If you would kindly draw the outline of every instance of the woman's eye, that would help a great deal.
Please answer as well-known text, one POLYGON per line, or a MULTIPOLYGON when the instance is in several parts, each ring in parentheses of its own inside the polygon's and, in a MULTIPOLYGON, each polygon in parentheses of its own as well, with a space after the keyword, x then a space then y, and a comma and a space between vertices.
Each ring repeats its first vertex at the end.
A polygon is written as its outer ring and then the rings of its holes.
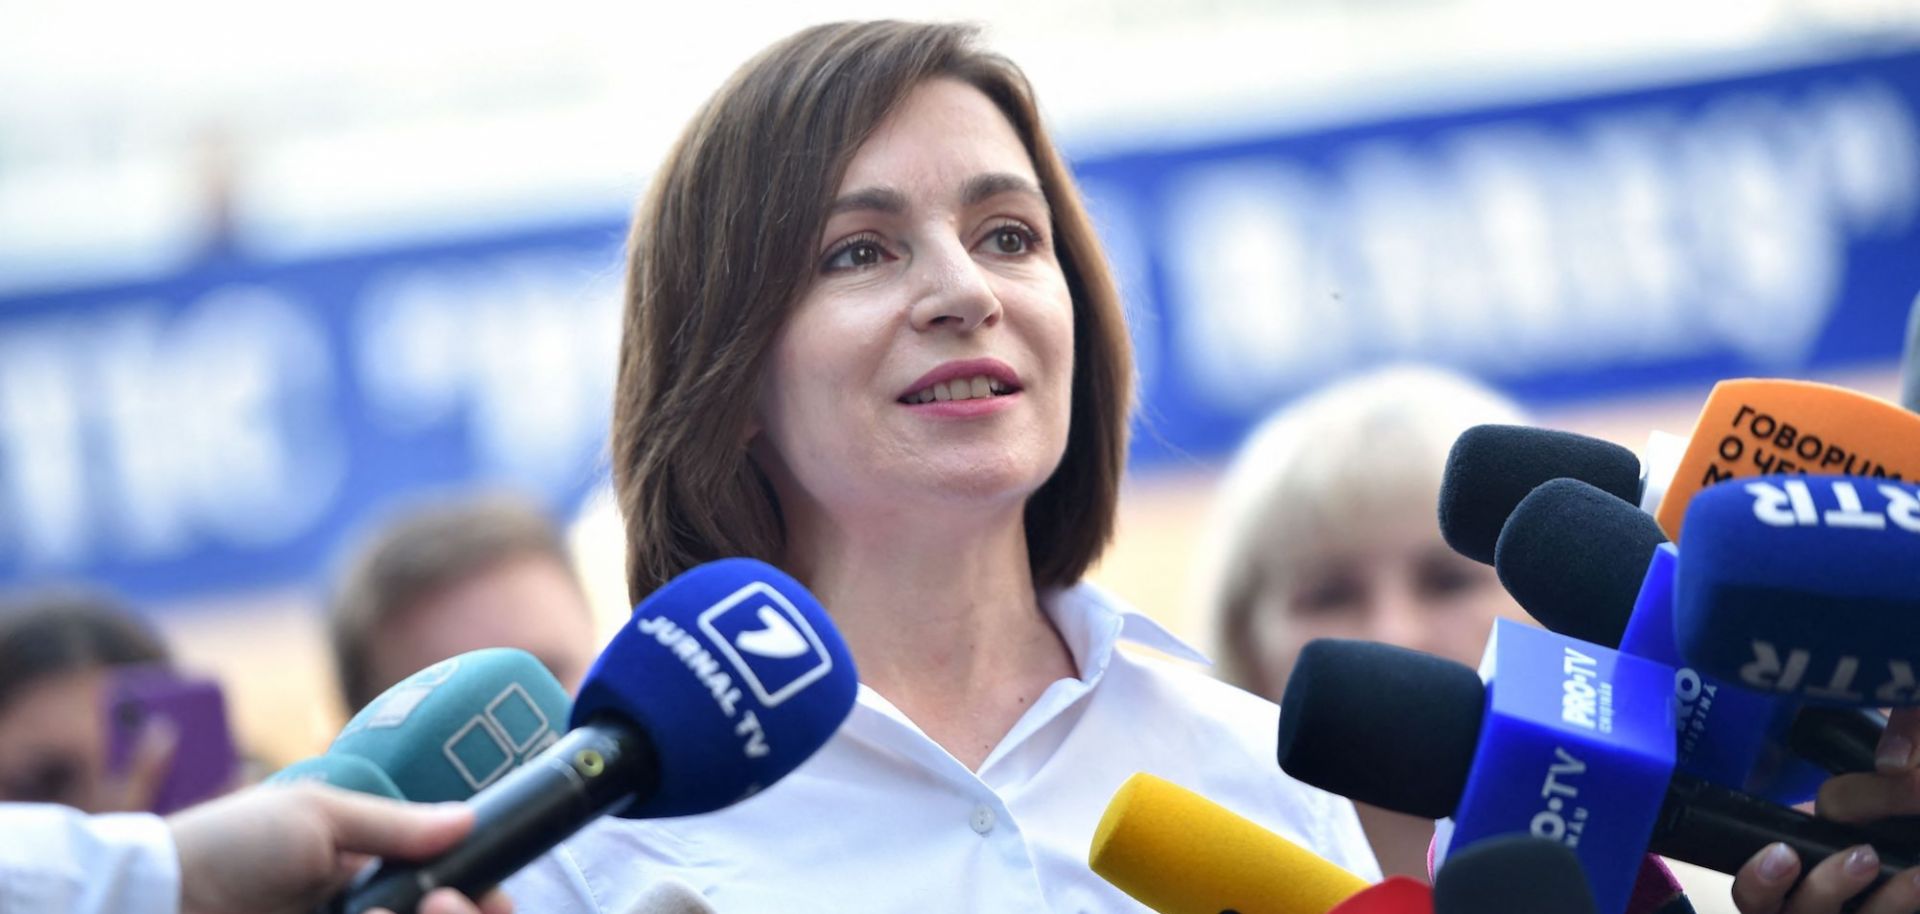
POLYGON ((823 269, 830 271, 859 269, 879 264, 889 259, 885 251, 877 242, 870 240, 855 240, 840 247, 829 256, 823 265, 823 269))
POLYGON ((992 231, 985 240, 984 246, 992 253, 1009 256, 1018 255, 1030 252, 1038 244, 1035 235, 1020 225, 1010 223, 1001 226, 992 231))

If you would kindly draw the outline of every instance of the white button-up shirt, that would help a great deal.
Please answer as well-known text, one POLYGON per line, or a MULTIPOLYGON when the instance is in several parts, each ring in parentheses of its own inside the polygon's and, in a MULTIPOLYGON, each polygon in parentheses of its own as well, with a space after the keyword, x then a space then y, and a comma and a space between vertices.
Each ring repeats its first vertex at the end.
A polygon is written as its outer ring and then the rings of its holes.
POLYGON ((651 883, 672 876, 699 888, 721 914, 842 914, 865 911, 960 912, 1149 912, 1088 869, 1087 856, 1096 825, 1117 789, 1135 772, 1144 771, 1188 787, 1372 882, 1381 876, 1350 802, 1289 779, 1276 765, 1277 706, 1168 659, 1117 650, 1122 639, 1186 660, 1205 661, 1201 655, 1149 619, 1084 583, 1048 599, 1047 608, 1081 675, 1052 683, 975 772, 956 760, 878 693, 862 685, 848 721, 820 751, 781 781, 743 803, 708 815, 658 820, 602 819, 506 883, 519 911, 534 914, 580 911, 628 914, 651 883))

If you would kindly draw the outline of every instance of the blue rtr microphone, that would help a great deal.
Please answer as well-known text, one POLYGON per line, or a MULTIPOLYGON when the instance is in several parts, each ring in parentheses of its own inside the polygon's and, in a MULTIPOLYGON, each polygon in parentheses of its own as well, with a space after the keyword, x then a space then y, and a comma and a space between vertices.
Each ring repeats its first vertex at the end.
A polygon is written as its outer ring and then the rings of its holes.
POLYGON ((830 738, 853 708, 859 680, 846 647, 817 601, 791 577, 760 561, 736 558, 707 563, 676 577, 646 599, 594 663, 573 706, 571 730, 545 751, 470 799, 477 817, 473 831, 455 848, 423 865, 388 865, 344 900, 344 911, 359 914, 381 907, 406 914, 431 890, 445 885, 476 898, 602 814, 654 818, 710 812, 748 798, 792 771, 830 738))
POLYGON ((1723 679, 1702 675, 1684 663, 1674 636, 1673 577, 1680 557, 1652 517, 1603 491, 1576 480, 1560 479, 1540 485, 1516 506, 1503 529, 1496 553, 1496 568, 1504 585, 1522 607, 1549 629, 1677 668, 1674 683, 1675 725, 1680 738, 1679 771, 1790 805, 1811 798, 1828 773, 1871 771, 1885 720, 1877 712, 1861 709, 1801 708, 1795 703, 1726 685, 1723 679))
POLYGON ((1323 639, 1309 643, 1301 654, 1282 699, 1277 757, 1284 771, 1304 782, 1375 806, 1432 818, 1452 816, 1451 833, 1441 827, 1444 856, 1493 837, 1519 833, 1560 841, 1576 852, 1602 914, 1624 911, 1647 851, 1731 874, 1770 842, 1785 841, 1808 865, 1858 844, 1871 843, 1880 851, 1883 881, 1920 858, 1911 845, 1871 828, 1829 822, 1673 771, 1676 745, 1668 716, 1673 684, 1672 668, 1501 619, 1487 650, 1488 683, 1462 664, 1374 642, 1323 639))
POLYGON ((1817 703, 1857 707, 1920 705, 1914 664, 1920 663, 1920 488, 1886 479, 1831 476, 1797 476, 1735 481, 1707 488, 1695 496, 1685 515, 1686 552, 1675 580, 1675 631, 1681 656, 1699 669, 1757 690, 1817 703))

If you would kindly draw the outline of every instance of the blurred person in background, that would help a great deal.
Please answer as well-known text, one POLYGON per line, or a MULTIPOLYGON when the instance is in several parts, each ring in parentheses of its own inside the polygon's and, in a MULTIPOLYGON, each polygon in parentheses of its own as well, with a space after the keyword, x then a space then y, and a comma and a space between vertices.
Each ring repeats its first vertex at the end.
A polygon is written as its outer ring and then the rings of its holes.
MULTIPOLYGON (((1402 365, 1354 376, 1305 395, 1266 420, 1241 448, 1219 486, 1211 542, 1201 558, 1218 677, 1278 702, 1300 649, 1315 638, 1366 639, 1424 651, 1476 667, 1495 618, 1527 619, 1499 582, 1494 569, 1453 552, 1440 536, 1435 510, 1446 457, 1459 434, 1475 424, 1520 424, 1526 420, 1516 403, 1470 378, 1438 369, 1402 365)), ((1432 821, 1357 804, 1366 833, 1385 873, 1424 879, 1432 821)))
POLYGON ((372 533, 337 580, 329 620, 332 649, 348 714, 356 713, 396 682, 438 661, 484 647, 514 647, 533 653, 570 692, 578 687, 597 650, 594 616, 555 523, 536 506, 510 497, 490 497, 439 503, 409 511, 372 533))
POLYGON ((77 593, 46 593, 0 608, 0 801, 62 804, 88 812, 146 810, 170 762, 175 736, 164 722, 155 722, 142 729, 124 772, 109 771, 110 722, 107 713, 109 683, 114 669, 138 665, 168 665, 170 654, 158 636, 128 611, 103 596, 77 593))

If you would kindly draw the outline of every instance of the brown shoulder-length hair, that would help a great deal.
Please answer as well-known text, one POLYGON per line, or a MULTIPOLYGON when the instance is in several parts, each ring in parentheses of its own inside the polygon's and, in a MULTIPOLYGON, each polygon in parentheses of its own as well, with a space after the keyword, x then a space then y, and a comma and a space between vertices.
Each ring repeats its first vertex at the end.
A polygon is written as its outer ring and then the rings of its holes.
POLYGON ((1072 177, 1041 124, 1030 84, 1014 63, 977 47, 974 27, 881 21, 816 25, 776 43, 742 66, 697 114, 668 155, 639 207, 631 232, 623 333, 611 437, 612 472, 627 530, 629 594, 635 602, 695 564, 726 556, 749 556, 778 564, 785 553, 782 520, 772 486, 748 455, 746 440, 770 345, 812 277, 829 204, 855 151, 914 88, 931 78, 958 78, 985 93, 1008 119, 1025 145, 1052 211, 1055 246, 1072 298, 1075 330, 1071 425, 1062 463, 1026 504, 1025 519, 1034 584, 1041 589, 1068 585, 1081 576, 1110 540, 1126 451, 1132 375, 1130 346, 1117 291, 1072 177))

